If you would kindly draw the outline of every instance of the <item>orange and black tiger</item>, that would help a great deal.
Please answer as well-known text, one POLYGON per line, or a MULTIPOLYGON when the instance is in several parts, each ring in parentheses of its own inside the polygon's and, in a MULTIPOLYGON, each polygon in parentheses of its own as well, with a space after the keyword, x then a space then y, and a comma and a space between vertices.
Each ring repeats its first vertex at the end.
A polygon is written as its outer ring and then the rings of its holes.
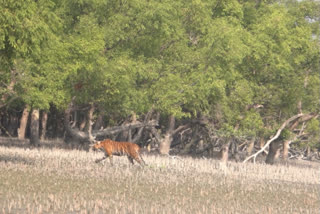
POLYGON ((142 164, 146 165, 140 154, 140 148, 137 144, 129 142, 118 142, 107 139, 105 140, 96 142, 93 146, 94 149, 101 149, 105 152, 105 156, 101 159, 96 160, 96 164, 97 163, 109 157, 111 165, 113 165, 113 155, 118 156, 122 156, 126 155, 127 156, 130 163, 134 164, 134 160, 138 162, 141 166, 142 164))

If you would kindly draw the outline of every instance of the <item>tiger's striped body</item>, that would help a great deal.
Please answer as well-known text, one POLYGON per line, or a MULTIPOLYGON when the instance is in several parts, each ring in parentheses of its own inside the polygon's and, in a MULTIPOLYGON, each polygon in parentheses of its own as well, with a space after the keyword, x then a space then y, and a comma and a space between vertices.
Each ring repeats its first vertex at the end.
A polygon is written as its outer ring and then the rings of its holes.
POLYGON ((113 165, 113 158, 112 160, 113 155, 118 156, 122 156, 126 155, 127 156, 130 163, 134 164, 133 160, 136 160, 140 165, 144 164, 145 166, 145 163, 140 154, 140 148, 137 144, 129 142, 118 142, 108 139, 105 140, 96 142, 93 146, 94 149, 101 149, 105 152, 105 156, 101 159, 96 160, 96 162, 99 162, 109 157, 111 165, 113 165))

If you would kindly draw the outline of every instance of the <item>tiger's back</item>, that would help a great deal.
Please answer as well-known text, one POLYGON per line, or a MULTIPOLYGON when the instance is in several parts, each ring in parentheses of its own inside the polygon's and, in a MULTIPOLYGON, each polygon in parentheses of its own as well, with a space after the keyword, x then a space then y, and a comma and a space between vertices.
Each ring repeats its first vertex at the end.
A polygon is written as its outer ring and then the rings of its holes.
POLYGON ((104 150, 111 154, 120 156, 127 155, 133 156, 140 151, 140 147, 136 144, 129 142, 118 142, 107 139, 107 140, 101 142, 103 145, 104 150))

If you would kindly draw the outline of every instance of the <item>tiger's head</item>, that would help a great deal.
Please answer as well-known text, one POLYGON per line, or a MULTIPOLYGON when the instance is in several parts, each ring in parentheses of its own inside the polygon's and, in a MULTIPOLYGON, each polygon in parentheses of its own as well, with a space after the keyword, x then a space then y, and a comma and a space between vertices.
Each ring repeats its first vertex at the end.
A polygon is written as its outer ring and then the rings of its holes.
POLYGON ((99 149, 103 146, 101 142, 102 141, 98 141, 92 146, 94 150, 99 149))

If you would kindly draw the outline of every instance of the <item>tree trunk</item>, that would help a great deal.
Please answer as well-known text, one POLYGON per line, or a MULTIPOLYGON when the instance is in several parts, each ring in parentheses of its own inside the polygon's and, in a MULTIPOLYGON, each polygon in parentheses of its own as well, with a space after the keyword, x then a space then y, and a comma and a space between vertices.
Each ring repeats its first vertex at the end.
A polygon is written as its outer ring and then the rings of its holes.
MULTIPOLYGON (((84 142, 89 141, 89 137, 83 132, 78 130, 72 129, 72 128, 70 124, 70 118, 73 104, 73 100, 69 105, 67 109, 65 110, 64 117, 64 124, 66 132, 67 132, 67 136, 71 137, 71 142, 84 142)), ((65 140, 67 142, 68 142, 66 138, 65 140)))
MULTIPOLYGON (((140 139, 144 130, 145 130, 145 126, 144 126, 140 128, 139 129, 137 133, 133 139, 132 138, 132 142, 137 143, 140 139)), ((143 124, 146 124, 151 120, 153 112, 153 108, 151 108, 148 113, 147 113, 143 122, 143 124)), ((136 114, 134 114, 132 120, 132 122, 136 122, 137 118, 136 120, 136 114)), ((140 143, 141 147, 142 146, 146 145, 144 143, 140 143)), ((131 132, 131 128, 129 131, 131 132)), ((130 140, 129 142, 131 142, 130 140)))
POLYGON ((46 138, 47 123, 48 117, 48 113, 44 111, 42 112, 41 125, 42 129, 41 130, 41 134, 40 139, 43 140, 46 138))
POLYGON ((92 104, 91 102, 90 107, 87 114, 87 123, 86 130, 88 134, 90 141, 93 142, 94 140, 92 134, 93 117, 94 110, 95 110, 93 102, 92 104))
POLYGON ((169 155, 170 147, 171 147, 171 143, 173 139, 172 140, 172 135, 170 133, 166 133, 165 137, 162 139, 160 145, 159 150, 160 154, 167 155, 169 155))
POLYGON ((40 142, 39 144, 39 110, 37 109, 33 109, 32 112, 31 116, 30 133, 30 144, 35 146, 39 146, 40 142))
POLYGON ((190 142, 186 144, 182 150, 180 152, 182 155, 187 154, 189 154, 191 150, 191 148, 195 143, 198 139, 195 135, 194 133, 193 136, 190 141, 190 142))
POLYGON ((84 130, 87 124, 86 125, 87 119, 88 118, 83 118, 79 126, 79 130, 82 131, 84 130))
MULTIPOLYGON (((127 139, 128 142, 132 142, 132 129, 129 129, 127 133, 128 134, 127 139)), ((136 123, 137 119, 136 117, 136 113, 134 112, 133 111, 131 121, 132 123, 136 123)))
POLYGON ((204 140, 202 139, 200 139, 198 143, 198 150, 201 151, 204 149, 204 140))
POLYGON ((309 161, 311 154, 311 149, 309 145, 308 146, 307 145, 306 156, 309 161))
MULTIPOLYGON (((71 128, 75 128, 77 126, 78 116, 78 112, 76 111, 74 111, 72 121, 71 128)), ((71 114, 70 115, 71 117, 71 114)))
MULTIPOLYGON (((272 143, 279 137, 284 128, 288 126, 290 123, 300 119, 302 117, 306 115, 300 114, 293 116, 284 122, 279 129, 278 129, 276 134, 269 140, 268 141, 260 150, 253 155, 252 155, 248 157, 243 161, 244 163, 251 159, 252 158, 254 158, 254 162, 255 162, 255 158, 261 153, 269 146, 271 148, 273 148, 269 145, 272 143)), ((273 155, 273 154, 270 154, 270 160, 272 163, 273 155)), ((271 151, 273 150, 271 149, 270 149, 271 151)))
POLYGON ((267 164, 272 164, 270 165, 274 164, 274 163, 279 156, 280 154, 281 142, 272 142, 269 146, 269 152, 267 156, 266 161, 267 164))
POLYGON ((9 123, 7 127, 7 131, 8 131, 10 137, 15 136, 15 132, 17 131, 19 123, 19 119, 17 115, 15 114, 9 114, 9 123))
POLYGON ((230 138, 232 139, 228 139, 227 143, 228 149, 227 147, 228 151, 229 152, 230 152, 231 157, 235 159, 236 162, 239 162, 240 160, 240 156, 238 150, 238 146, 237 142, 234 139, 230 138))
POLYGON ((224 144, 221 149, 219 153, 220 155, 220 161, 224 163, 225 163, 229 160, 228 159, 229 143, 225 144, 224 144))
POLYGON ((17 131, 18 133, 18 139, 25 139, 25 134, 28 120, 29 112, 28 106, 25 106, 24 110, 23 111, 22 116, 20 120, 20 126, 17 131))
POLYGON ((167 131, 164 138, 161 140, 159 148, 159 152, 160 154, 169 155, 169 153, 171 145, 173 138, 172 134, 174 130, 175 122, 175 117, 172 115, 170 115, 169 118, 169 122, 167 131))
POLYGON ((102 126, 103 128, 103 120, 104 114, 102 113, 101 112, 98 116, 98 117, 95 124, 94 125, 93 131, 94 130, 99 130, 102 126))
POLYGON ((290 147, 290 145, 289 147, 290 141, 289 140, 285 140, 283 143, 283 160, 287 160, 288 158, 288 151, 290 147))
MULTIPOLYGON (((134 132, 133 131, 134 129, 129 128, 129 129, 120 133, 116 138, 117 139, 120 141, 133 142, 132 136, 134 132)), ((123 125, 127 125, 132 123, 136 123, 137 122, 136 115, 133 111, 131 116, 132 117, 127 119, 121 124, 123 125)))
POLYGON ((255 139, 254 138, 250 140, 247 148, 247 156, 250 156, 253 150, 254 146, 255 139))
POLYGON ((260 149, 264 147, 265 144, 265 140, 262 136, 259 141, 259 147, 260 149))

